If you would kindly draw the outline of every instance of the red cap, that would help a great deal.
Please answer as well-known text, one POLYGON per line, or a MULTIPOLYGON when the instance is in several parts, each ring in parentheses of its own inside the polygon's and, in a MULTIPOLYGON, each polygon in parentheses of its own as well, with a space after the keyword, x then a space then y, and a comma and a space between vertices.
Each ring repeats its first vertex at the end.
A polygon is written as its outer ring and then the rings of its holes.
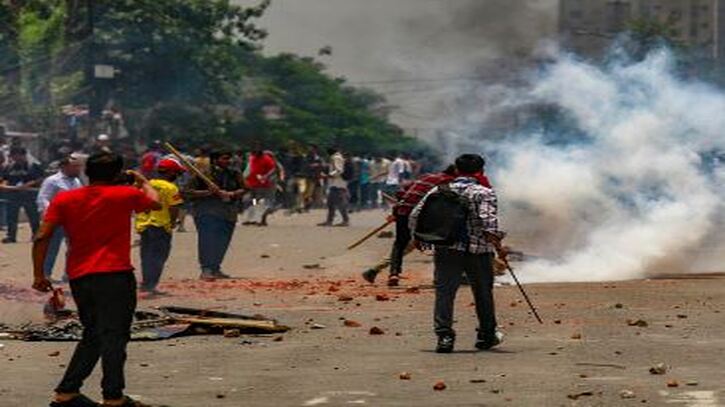
POLYGON ((163 159, 158 163, 157 170, 165 172, 184 172, 187 170, 183 166, 176 161, 172 159, 163 159))

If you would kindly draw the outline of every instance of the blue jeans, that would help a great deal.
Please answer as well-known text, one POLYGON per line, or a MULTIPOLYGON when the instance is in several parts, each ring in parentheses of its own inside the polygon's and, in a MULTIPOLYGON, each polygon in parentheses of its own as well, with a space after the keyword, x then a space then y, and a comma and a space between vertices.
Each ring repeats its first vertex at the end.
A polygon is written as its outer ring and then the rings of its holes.
POLYGON ((207 273, 216 273, 221 271, 221 265, 228 249, 234 233, 236 222, 217 216, 205 214, 195 215, 195 222, 198 233, 198 251, 199 261, 202 272, 207 273))
POLYGON ((141 241, 140 252, 143 280, 141 286, 143 290, 154 290, 158 284, 166 262, 169 256, 171 248, 172 235, 163 228, 155 227, 149 227, 141 233, 141 241))
POLYGON ((50 241, 46 258, 44 264, 44 273, 47 278, 51 277, 61 245, 65 237, 64 231, 61 227, 57 227, 54 232, 52 236, 50 241))

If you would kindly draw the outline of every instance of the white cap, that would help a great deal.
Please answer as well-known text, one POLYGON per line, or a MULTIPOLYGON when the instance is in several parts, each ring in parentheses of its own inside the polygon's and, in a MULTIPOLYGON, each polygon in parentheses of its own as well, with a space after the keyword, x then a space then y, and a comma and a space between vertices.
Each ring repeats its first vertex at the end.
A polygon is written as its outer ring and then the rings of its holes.
POLYGON ((102 134, 97 137, 97 141, 109 141, 110 139, 110 137, 109 136, 105 134, 102 134))

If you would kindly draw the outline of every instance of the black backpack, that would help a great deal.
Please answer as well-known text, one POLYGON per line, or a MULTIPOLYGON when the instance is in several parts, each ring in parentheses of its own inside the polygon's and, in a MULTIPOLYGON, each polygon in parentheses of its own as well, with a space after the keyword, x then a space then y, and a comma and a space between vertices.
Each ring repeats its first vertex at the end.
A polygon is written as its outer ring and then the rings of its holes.
POLYGON ((469 214, 468 200, 463 196, 455 192, 447 184, 439 186, 437 191, 431 194, 426 200, 418 216, 414 236, 416 240, 429 244, 447 246, 468 241, 467 223, 469 214))

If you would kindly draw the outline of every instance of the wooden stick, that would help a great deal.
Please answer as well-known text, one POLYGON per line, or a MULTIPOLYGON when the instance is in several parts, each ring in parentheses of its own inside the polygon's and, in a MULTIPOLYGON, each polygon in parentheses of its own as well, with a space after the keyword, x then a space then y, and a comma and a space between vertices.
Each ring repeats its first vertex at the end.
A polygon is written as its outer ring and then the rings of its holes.
POLYGON ((356 242, 348 246, 347 250, 352 250, 361 245, 368 240, 386 228, 390 225, 396 221, 394 220, 387 220, 385 223, 378 227, 356 242))
POLYGON ((383 199, 388 201, 390 203, 394 204, 398 203, 398 199, 386 193, 381 191, 381 195, 383 199))
POLYGON ((164 142, 164 147, 172 154, 179 159, 184 166, 191 172, 205 183, 212 191, 217 191, 221 189, 208 177, 191 162, 187 159, 172 145, 168 142, 164 142))

